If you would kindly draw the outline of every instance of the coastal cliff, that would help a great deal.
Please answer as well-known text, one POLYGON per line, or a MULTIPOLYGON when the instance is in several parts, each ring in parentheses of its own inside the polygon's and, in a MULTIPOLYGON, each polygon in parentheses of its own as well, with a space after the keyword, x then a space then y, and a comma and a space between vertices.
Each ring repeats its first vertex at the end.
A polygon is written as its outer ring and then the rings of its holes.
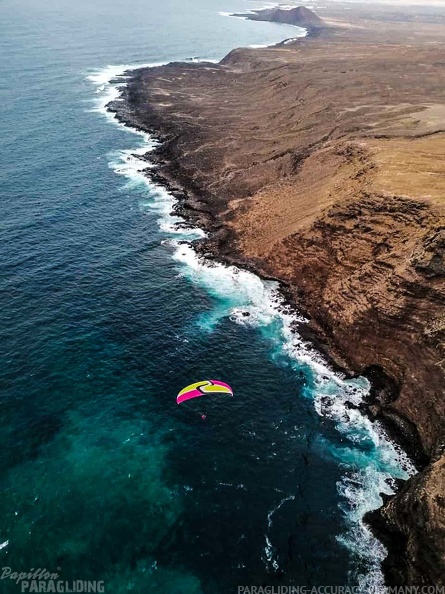
POLYGON ((445 475, 445 456, 439 455, 438 459, 434 461, 422 472, 415 476, 403 486, 397 496, 389 499, 380 511, 373 512, 368 516, 378 535, 391 552, 384 562, 383 567, 389 583, 397 585, 402 584, 415 584, 420 586, 443 585, 445 580, 444 562, 445 556, 445 497, 444 493, 445 475))
POLYGON ((316 337, 333 359, 346 370, 370 376, 374 387, 365 412, 383 421, 415 459, 421 471, 368 519, 390 551, 385 566, 388 585, 445 584, 444 491, 445 398, 443 392, 445 376, 445 89, 445 30, 432 25, 421 30, 384 26, 378 34, 362 25, 355 27, 332 27, 321 36, 274 48, 233 50, 220 64, 175 64, 133 72, 122 98, 110 106, 124 122, 156 134, 161 143, 149 159, 157 165, 151 173, 180 196, 180 212, 211 231, 209 239, 201 243, 200 250, 281 280, 287 296, 311 320, 301 331, 316 337))

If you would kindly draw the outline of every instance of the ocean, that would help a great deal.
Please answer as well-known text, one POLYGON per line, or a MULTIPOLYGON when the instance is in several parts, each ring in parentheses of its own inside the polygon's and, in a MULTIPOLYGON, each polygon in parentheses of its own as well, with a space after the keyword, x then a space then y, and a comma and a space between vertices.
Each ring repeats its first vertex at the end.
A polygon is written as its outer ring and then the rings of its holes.
MULTIPOLYGON (((0 310, 1 462, 0 565, 19 573, 44 568, 65 580, 103 581, 106 593, 226 594, 248 586, 357 586, 362 593, 383 586, 380 564, 386 552, 363 523, 363 513, 380 505, 380 492, 391 493, 395 478, 406 478, 414 469, 409 461, 380 428, 344 404, 359 401, 370 387, 364 378, 347 380, 332 371, 315 349, 290 330, 297 314, 282 305, 278 286, 243 270, 197 259, 192 245, 204 231, 185 227, 171 211, 175 200, 143 175, 147 163, 137 158, 154 147, 152 138, 119 125, 106 108, 128 68, 177 60, 219 60, 234 47, 268 45, 303 33, 294 27, 232 18, 230 13, 266 5, 248 0, 85 1, 2 0, 0 25, 2 100, 1 166, 2 208, 0 242, 2 306, 0 310), (215 378, 231 384, 235 397, 200 398, 177 407, 175 394, 190 382, 215 378)), ((1 592, 19 592, 22 585, 1 572, 1 592)))

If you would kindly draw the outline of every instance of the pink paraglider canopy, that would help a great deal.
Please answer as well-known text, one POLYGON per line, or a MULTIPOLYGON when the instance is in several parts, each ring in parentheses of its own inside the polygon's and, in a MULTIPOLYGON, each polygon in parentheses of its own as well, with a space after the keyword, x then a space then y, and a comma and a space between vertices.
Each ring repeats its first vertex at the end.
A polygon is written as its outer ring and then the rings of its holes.
POLYGON ((180 391, 177 397, 177 405, 188 400, 206 395, 217 394, 227 394, 233 397, 233 391, 228 384, 217 380, 205 380, 191 384, 180 391))

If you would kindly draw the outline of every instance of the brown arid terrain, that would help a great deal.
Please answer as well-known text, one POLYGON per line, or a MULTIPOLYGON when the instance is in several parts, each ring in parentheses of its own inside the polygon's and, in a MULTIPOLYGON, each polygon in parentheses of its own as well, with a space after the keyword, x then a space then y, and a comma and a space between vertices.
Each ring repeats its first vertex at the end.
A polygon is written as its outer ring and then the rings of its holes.
POLYGON ((111 106, 123 121, 155 133, 162 142, 151 159, 158 163, 153 175, 178 193, 182 213, 212 231, 200 249, 282 281, 285 294, 310 320, 305 331, 318 339, 333 360, 349 372, 369 375, 374 385, 366 412, 384 421, 415 458, 421 471, 368 519, 390 551, 384 567, 389 585, 445 585, 445 8, 412 6, 358 5, 332 3, 318 13, 329 26, 316 36, 266 49, 236 49, 218 64, 173 63, 167 66, 135 71, 124 93, 124 100, 111 106))

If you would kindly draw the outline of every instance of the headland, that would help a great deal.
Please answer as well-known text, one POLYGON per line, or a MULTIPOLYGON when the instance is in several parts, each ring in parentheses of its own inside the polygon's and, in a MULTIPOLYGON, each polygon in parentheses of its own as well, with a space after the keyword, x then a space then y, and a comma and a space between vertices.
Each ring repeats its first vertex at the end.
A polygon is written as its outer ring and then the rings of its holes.
MULTIPOLYGON (((374 387, 363 411, 385 424, 416 461, 420 471, 368 519, 390 552, 384 566, 388 585, 445 585, 445 228, 445 9, 438 7, 414 7, 328 3, 316 18, 319 34, 264 49, 235 48, 218 64, 173 63, 162 67, 132 71, 122 99, 110 105, 121 121, 154 134, 161 142, 149 159, 155 166, 149 174, 177 195, 180 214, 209 231, 209 237, 197 246, 202 254, 253 269, 263 277, 279 279, 287 299, 310 319, 299 330, 318 344, 347 373, 368 375, 374 387)), ((256 16, 272 19, 270 11, 256 16)))

